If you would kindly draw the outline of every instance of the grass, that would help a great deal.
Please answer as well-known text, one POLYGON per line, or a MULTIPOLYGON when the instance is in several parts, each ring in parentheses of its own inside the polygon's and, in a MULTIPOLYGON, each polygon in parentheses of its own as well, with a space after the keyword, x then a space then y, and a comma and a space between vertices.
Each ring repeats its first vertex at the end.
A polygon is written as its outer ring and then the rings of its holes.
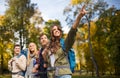
MULTIPOLYGON (((80 76, 76 75, 78 76, 72 76, 72 78, 97 78, 97 77, 87 76, 80 76)), ((11 78, 11 76, 9 75, 0 75, 0 78, 11 78)), ((120 78, 120 77, 116 77, 112 76, 113 77, 109 76, 102 76, 104 77, 99 77, 100 78, 120 78)))
MULTIPOLYGON (((72 78, 97 78, 99 77, 87 76, 72 76, 72 78)), ((98 78, 120 78, 120 77, 110 76, 103 76, 101 77, 98 78)))
POLYGON ((9 75, 1 75, 0 78, 11 78, 11 76, 9 75))

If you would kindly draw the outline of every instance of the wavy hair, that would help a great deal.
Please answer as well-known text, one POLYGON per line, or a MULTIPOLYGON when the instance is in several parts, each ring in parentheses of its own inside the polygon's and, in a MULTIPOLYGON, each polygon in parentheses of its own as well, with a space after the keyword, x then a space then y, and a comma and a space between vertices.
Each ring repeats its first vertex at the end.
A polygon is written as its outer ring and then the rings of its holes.
POLYGON ((57 25, 53 25, 55 26, 52 26, 50 32, 51 36, 50 45, 49 47, 52 53, 54 53, 59 49, 60 45, 60 39, 62 36, 62 31, 61 27, 57 25), (59 37, 55 37, 53 33, 53 27, 56 26, 57 28, 60 32, 61 33, 59 37))

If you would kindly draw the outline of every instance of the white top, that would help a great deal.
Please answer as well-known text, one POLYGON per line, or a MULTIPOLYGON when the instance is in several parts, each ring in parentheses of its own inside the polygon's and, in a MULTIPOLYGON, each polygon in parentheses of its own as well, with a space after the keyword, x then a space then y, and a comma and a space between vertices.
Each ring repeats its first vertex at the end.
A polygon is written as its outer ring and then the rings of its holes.
POLYGON ((50 61, 51 67, 54 67, 55 59, 55 58, 54 54, 50 55, 51 53, 50 51, 49 53, 50 57, 50 61))

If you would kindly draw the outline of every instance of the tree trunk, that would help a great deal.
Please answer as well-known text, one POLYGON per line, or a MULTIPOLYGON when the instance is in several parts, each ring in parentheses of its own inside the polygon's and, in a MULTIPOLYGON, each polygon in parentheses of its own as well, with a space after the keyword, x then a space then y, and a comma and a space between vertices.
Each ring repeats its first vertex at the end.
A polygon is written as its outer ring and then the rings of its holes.
POLYGON ((21 18, 20 29, 20 37, 19 35, 20 40, 21 50, 22 50, 24 46, 22 45, 24 45, 23 42, 23 16, 22 15, 24 14, 21 14, 21 18))
POLYGON ((91 58, 92 61, 96 71, 96 76, 99 77, 99 75, 98 66, 94 57, 93 50, 92 51, 92 46, 90 36, 91 38, 90 33, 90 22, 87 17, 86 15, 86 17, 88 21, 88 42, 90 50, 91 58))
POLYGON ((4 75, 3 74, 3 46, 5 46, 3 44, 3 40, 1 40, 2 45, 1 48, 1 53, 0 51, 1 55, 1 59, 0 57, 1 60, 0 69, 0 74, 4 75))

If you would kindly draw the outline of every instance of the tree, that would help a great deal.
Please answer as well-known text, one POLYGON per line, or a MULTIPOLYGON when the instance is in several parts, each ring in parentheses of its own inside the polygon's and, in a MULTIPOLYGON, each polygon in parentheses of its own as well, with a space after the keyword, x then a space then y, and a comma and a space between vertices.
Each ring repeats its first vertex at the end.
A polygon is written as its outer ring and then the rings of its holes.
POLYGON ((41 24, 45 21, 44 20, 41 15, 41 12, 37 9, 39 8, 35 9, 35 13, 33 15, 30 19, 30 23, 29 26, 26 27, 27 32, 28 31, 26 34, 27 36, 26 37, 26 41, 23 42, 27 42, 24 44, 28 45, 30 42, 34 42, 38 45, 36 46, 39 46, 39 36, 42 31, 42 28, 41 30, 42 27, 39 27, 43 25, 41 24))
POLYGON ((115 71, 116 76, 117 75, 120 75, 120 69, 119 64, 120 66, 120 61, 117 59, 120 59, 120 55, 119 57, 120 53, 120 48, 119 50, 120 46, 119 48, 120 44, 120 40, 119 42, 120 37, 119 32, 120 34, 120 25, 118 21, 120 21, 119 17, 120 19, 120 10, 118 10, 114 7, 112 7, 107 10, 102 14, 101 15, 98 21, 97 20, 97 24, 102 26, 102 29, 103 31, 106 35, 105 34, 106 38, 106 43, 107 41, 106 45, 107 44, 106 46, 109 60, 109 67, 110 65, 109 70, 111 74, 111 71, 115 71))
POLYGON ((0 70, 1 68, 0 73, 3 74, 3 70, 4 60, 3 56, 4 58, 4 53, 6 53, 6 51, 8 48, 8 46, 6 45, 12 44, 12 40, 11 39, 13 38, 13 34, 11 33, 13 33, 10 29, 10 27, 8 27, 4 24, 5 22, 5 16, 0 16, 0 70))
POLYGON ((69 22, 67 23, 71 25, 75 19, 76 16, 79 12, 80 7, 81 9, 81 5, 86 5, 86 10, 88 10, 88 14, 86 14, 85 19, 84 18, 82 22, 83 24, 86 23, 88 24, 88 42, 90 50, 91 57, 92 63, 93 61, 94 69, 95 67, 97 77, 99 77, 99 74, 97 62, 94 56, 94 54, 92 46, 91 35, 90 33, 91 29, 90 31, 91 24, 90 23, 95 16, 96 18, 96 15, 99 15, 104 12, 105 8, 109 5, 106 4, 106 2, 99 0, 95 1, 97 0, 72 0, 73 6, 67 7, 64 12, 64 13, 67 17, 66 16, 66 21, 69 22))
POLYGON ((30 23, 30 20, 29 20, 32 15, 34 14, 35 4, 31 4, 30 1, 31 0, 21 0, 23 1, 17 0, 7 0, 8 7, 10 7, 6 10, 5 14, 7 22, 8 21, 9 21, 7 26, 10 26, 15 33, 19 33, 17 34, 19 37, 21 47, 22 46, 21 50, 23 48, 26 37, 27 34, 25 34, 29 31, 26 30, 27 25, 28 27, 30 23))

